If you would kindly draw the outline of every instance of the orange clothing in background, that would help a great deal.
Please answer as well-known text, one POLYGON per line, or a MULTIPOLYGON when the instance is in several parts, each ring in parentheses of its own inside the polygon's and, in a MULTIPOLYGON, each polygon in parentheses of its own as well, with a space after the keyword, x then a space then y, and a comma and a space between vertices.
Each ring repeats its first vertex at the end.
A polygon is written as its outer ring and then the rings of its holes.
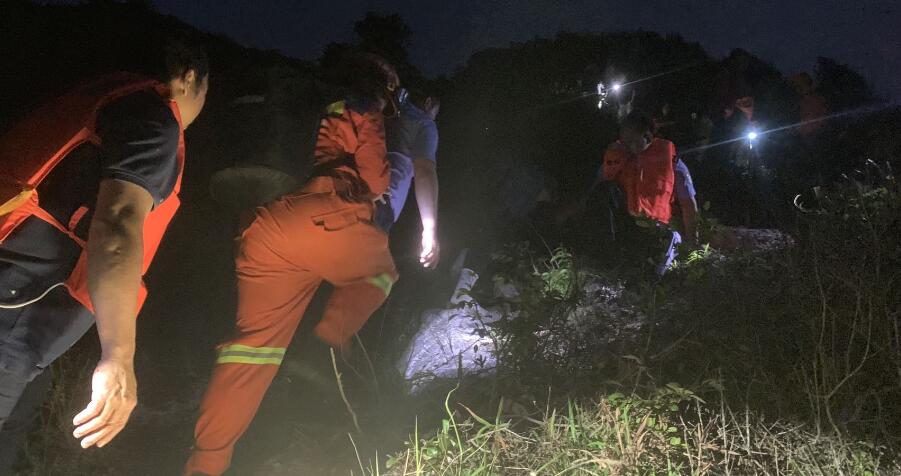
POLYGON ((811 93, 802 96, 799 103, 799 108, 801 124, 798 128, 798 133, 803 136, 808 136, 816 132, 822 126, 822 121, 815 121, 825 116, 828 110, 825 99, 821 96, 811 93))
POLYGON ((635 216, 643 216, 668 224, 672 213, 672 203, 675 180, 674 164, 676 156, 675 147, 672 142, 656 137, 649 147, 636 157, 620 142, 614 143, 605 153, 603 163, 603 180, 616 181, 624 189, 629 213, 635 216))
POLYGON ((234 445, 250 424, 282 360, 308 304, 322 282, 327 280, 335 289, 314 332, 323 341, 335 348, 343 349, 388 296, 397 274, 388 246, 387 235, 372 223, 374 206, 367 198, 383 192, 388 184, 388 170, 381 113, 377 111, 355 111, 341 102, 329 107, 328 116, 322 121, 317 143, 315 177, 299 190, 259 209, 255 221, 244 233, 236 262, 238 299, 237 328, 234 338, 220 345, 212 378, 201 405, 201 412, 195 431, 195 445, 184 474, 201 473, 216 476, 229 467, 234 445))

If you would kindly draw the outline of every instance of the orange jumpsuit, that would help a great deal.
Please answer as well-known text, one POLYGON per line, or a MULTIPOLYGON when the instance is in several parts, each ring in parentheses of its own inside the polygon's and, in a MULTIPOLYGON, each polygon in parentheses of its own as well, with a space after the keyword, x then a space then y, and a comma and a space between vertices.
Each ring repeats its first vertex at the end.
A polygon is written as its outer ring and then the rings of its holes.
POLYGON ((218 346, 218 357, 208 389, 202 401, 200 415, 195 431, 195 446, 184 472, 219 475, 228 468, 235 443, 249 425, 283 358, 287 347, 312 297, 324 279, 336 287, 314 332, 321 340, 336 348, 343 348, 384 301, 397 277, 386 235, 372 224, 372 198, 384 192, 390 182, 382 113, 374 108, 342 101, 331 105, 320 125, 315 152, 314 177, 301 189, 259 209, 255 221, 244 233, 236 260, 238 300, 236 337, 218 346))

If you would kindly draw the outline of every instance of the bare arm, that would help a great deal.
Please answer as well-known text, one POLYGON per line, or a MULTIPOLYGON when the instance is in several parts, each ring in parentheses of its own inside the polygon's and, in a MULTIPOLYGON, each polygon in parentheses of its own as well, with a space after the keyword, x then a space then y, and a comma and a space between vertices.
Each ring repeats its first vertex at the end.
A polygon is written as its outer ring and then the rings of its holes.
POLYGON ((692 249, 697 247, 698 233, 697 227, 698 223, 698 206, 695 196, 695 192, 689 170, 685 163, 681 160, 677 160, 675 164, 675 192, 682 214, 683 231, 685 235, 685 243, 692 249))
POLYGON ((102 354, 93 377, 92 402, 74 420, 76 438, 83 438, 81 445, 86 448, 94 445, 103 446, 115 437, 125 425, 137 402, 133 362, 135 350, 135 323, 142 268, 144 222, 153 205, 153 198, 144 188, 128 182, 116 180, 104 180, 100 186, 95 213, 91 223, 87 245, 88 258, 88 286, 95 313, 102 354))
POLYGON ((143 226, 145 219, 152 207, 153 199, 146 190, 132 183, 116 180, 107 180, 101 184, 96 210, 90 228, 88 244, 88 287, 95 310, 98 330, 104 359, 134 359, 134 335, 137 299, 141 281, 143 249, 143 226))
POLYGON ((422 222, 425 228, 427 225, 436 226, 437 222, 438 198, 439 189, 437 172, 435 163, 429 160, 417 159, 414 163, 415 194, 422 222))
POLYGON ((434 161, 423 159, 414 159, 414 175, 416 199, 420 214, 423 228, 423 248, 421 256, 421 261, 426 268, 436 268, 440 257, 438 244, 435 238, 437 226, 438 208, 438 197, 439 189, 436 165, 434 161), (429 247, 428 241, 432 241, 429 247))
POLYGON ((686 234, 685 241, 690 248, 696 248, 698 244, 698 206, 694 196, 678 197, 682 216, 682 220, 684 228, 684 233, 686 234))

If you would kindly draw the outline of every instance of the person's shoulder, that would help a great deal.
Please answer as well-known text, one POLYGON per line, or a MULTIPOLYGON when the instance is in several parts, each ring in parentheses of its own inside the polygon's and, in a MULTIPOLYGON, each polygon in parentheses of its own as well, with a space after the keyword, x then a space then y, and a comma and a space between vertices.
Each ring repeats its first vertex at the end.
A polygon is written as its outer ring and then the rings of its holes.
POLYGON ((607 155, 614 156, 624 154, 628 154, 628 148, 621 142, 617 140, 607 146, 605 150, 605 156, 607 155))
POLYGON ((98 125, 100 129, 118 124, 140 125, 144 124, 167 135, 178 136, 180 126, 172 110, 167 103, 167 100, 154 91, 140 91, 115 100, 101 110, 98 119, 98 125))
POLYGON ((669 155, 671 158, 676 156, 676 148, 674 143, 666 139, 660 138, 655 138, 651 144, 651 148, 654 149, 657 153, 669 155))
POLYGON ((417 122, 422 133, 432 135, 436 135, 438 131, 436 122, 429 117, 425 116, 417 122))
POLYGON ((156 118, 166 122, 177 122, 166 100, 154 91, 146 90, 129 94, 121 98, 114 100, 104 107, 100 114, 109 116, 116 115, 136 117, 156 118))
POLYGON ((656 136, 652 142, 652 145, 663 148, 675 148, 675 146, 673 142, 669 140, 663 138, 657 137, 656 136))
POLYGON ((348 112, 364 115, 381 114, 377 102, 372 100, 359 98, 348 98, 344 100, 344 106, 348 112))

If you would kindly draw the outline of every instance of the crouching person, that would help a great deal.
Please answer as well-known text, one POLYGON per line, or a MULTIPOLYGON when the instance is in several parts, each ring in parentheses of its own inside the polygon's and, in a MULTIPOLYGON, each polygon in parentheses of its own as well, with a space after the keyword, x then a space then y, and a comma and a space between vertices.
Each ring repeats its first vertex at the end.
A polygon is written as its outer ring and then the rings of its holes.
POLYGON ((392 67, 382 60, 367 56, 358 64, 352 94, 345 100, 331 104, 320 124, 314 153, 315 161, 312 176, 303 187, 258 210, 255 220, 243 234, 236 262, 238 302, 236 336, 218 347, 216 366, 201 405, 192 454, 185 468, 185 475, 220 475, 229 467, 235 443, 247 429, 279 367, 295 331, 313 295, 324 280, 336 287, 314 332, 318 338, 339 351, 347 349, 353 336, 386 298, 397 276, 386 233, 373 224, 374 201, 385 192, 390 182, 382 111, 391 101, 399 80, 392 67))
POLYGON ((206 54, 181 38, 159 46, 159 65, 156 77, 119 73, 105 76, 72 91, 34 112, 0 139, 0 194, 0 378, 0 474, 9 474, 19 449, 49 388, 47 367, 81 338, 96 323, 102 354, 92 376, 91 403, 74 418, 74 435, 84 448, 107 445, 125 426, 138 398, 134 368, 136 316, 145 295, 141 277, 147 270, 177 208, 184 161, 183 132, 202 111, 208 86, 206 54))

